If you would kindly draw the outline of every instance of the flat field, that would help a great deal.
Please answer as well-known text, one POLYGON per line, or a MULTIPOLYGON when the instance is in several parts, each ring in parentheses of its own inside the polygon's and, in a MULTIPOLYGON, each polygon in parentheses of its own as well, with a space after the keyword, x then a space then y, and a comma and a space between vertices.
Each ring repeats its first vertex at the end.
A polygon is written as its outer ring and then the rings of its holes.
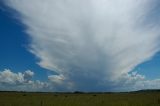
POLYGON ((0 92, 0 106, 160 106, 160 92, 145 92, 119 93, 93 93, 85 94, 59 93, 34 93, 16 92, 0 92))

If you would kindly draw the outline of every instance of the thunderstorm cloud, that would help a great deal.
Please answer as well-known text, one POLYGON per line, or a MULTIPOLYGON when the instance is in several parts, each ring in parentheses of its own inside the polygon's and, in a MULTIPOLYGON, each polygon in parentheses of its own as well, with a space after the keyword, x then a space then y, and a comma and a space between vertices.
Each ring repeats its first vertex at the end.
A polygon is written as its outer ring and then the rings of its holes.
MULTIPOLYGON (((78 90, 94 91, 99 90, 133 90, 138 88, 140 89, 146 87, 154 86, 160 82, 158 79, 152 81, 144 79, 146 77, 135 72, 131 73, 136 66, 151 59, 160 49, 160 42, 159 17, 156 13, 157 4, 158 0, 4 0, 5 4, 16 12, 17 17, 26 27, 26 32, 29 36, 31 38, 29 51, 35 55, 40 60, 36 63, 46 69, 56 72, 58 74, 48 76, 50 86, 53 85, 55 89, 78 90)), ((34 74, 28 71, 24 74, 23 79, 29 80, 29 78, 34 74)))

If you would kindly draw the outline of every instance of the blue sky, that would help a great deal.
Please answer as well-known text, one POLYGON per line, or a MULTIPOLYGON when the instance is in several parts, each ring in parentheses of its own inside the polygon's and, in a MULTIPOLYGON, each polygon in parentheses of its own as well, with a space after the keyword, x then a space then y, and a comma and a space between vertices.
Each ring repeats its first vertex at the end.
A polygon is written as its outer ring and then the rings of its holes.
POLYGON ((135 3, 134 0, 129 1, 125 0, 123 4, 120 0, 110 2, 107 0, 103 4, 103 0, 93 2, 93 7, 90 5, 92 1, 86 1, 80 2, 80 0, 73 1, 66 4, 61 1, 56 2, 49 0, 42 2, 42 0, 38 1, 34 0, 32 4, 28 3, 27 0, 19 1, 21 0, 6 0, 5 2, 1 1, 0 4, 0 81, 0 90, 26 90, 30 89, 32 91, 68 91, 73 90, 96 91, 123 91, 143 89, 147 88, 151 89, 160 88, 160 86, 156 85, 160 83, 160 52, 159 31, 160 25, 158 25, 159 19, 158 10, 157 6, 159 2, 155 1, 151 2, 148 0, 135 3), (116 9, 127 4, 127 7, 118 10, 116 9), (26 85, 30 85, 27 88, 26 85), (140 4, 142 8, 139 7, 140 4), (18 82, 18 87, 16 87, 18 82))
POLYGON ((36 57, 34 56, 27 50, 29 42, 29 37, 25 32, 25 28, 14 16, 8 8, 6 8, 3 6, 0 10, 0 47, 1 51, 0 54, 0 70, 9 69, 13 70, 15 72, 24 71, 29 69, 34 71, 36 74, 35 79, 44 80, 48 79, 47 78, 47 73, 49 73, 47 70, 42 68, 36 64, 36 57))
POLYGON ((134 69, 138 71, 137 72, 144 75, 149 79, 155 79, 160 77, 160 53, 157 53, 152 59, 148 61, 141 64, 134 69))

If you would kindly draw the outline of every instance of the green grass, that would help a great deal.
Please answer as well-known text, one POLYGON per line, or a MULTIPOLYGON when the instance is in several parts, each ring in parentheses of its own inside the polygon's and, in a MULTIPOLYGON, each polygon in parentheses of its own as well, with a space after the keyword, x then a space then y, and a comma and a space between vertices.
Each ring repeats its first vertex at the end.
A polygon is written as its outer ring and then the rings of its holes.
POLYGON ((93 94, 65 94, 47 93, 26 93, 8 92, 0 92, 0 106, 160 106, 160 92, 133 93, 119 93, 93 94))

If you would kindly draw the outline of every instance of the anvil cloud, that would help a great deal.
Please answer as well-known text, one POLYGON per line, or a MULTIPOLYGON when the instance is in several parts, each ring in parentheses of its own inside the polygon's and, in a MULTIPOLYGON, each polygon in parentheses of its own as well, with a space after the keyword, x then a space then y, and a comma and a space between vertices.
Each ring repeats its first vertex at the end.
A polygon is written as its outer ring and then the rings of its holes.
POLYGON ((89 91, 92 90, 111 90, 116 87, 119 88, 125 83, 129 84, 125 81, 135 82, 146 79, 141 75, 136 74, 132 75, 129 74, 136 66, 152 58, 160 49, 160 34, 158 22, 158 18, 152 14, 155 10, 157 0, 3 0, 7 5, 18 13, 18 17, 22 23, 26 26, 26 31, 31 39, 29 51, 35 55, 39 60, 37 63, 42 67, 57 73, 57 75, 51 75, 47 78, 59 89, 76 89, 89 91))

